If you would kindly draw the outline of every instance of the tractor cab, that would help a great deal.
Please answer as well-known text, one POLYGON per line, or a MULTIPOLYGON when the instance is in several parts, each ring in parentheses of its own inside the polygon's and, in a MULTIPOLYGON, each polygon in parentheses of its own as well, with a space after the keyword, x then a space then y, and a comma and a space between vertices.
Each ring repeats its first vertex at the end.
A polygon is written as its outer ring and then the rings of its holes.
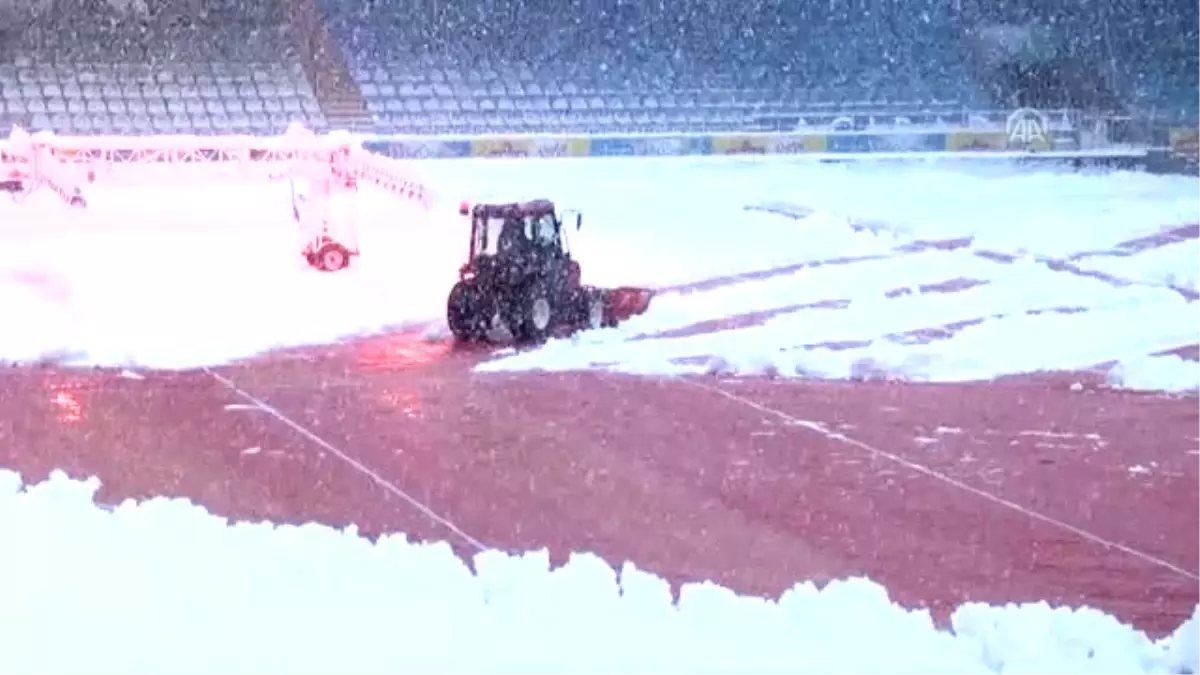
MULTIPOLYGON (((480 257, 533 257, 545 261, 570 257, 563 220, 557 212, 554 203, 548 200, 535 200, 530 202, 499 204, 477 204, 473 208, 464 203, 460 208, 461 215, 471 217, 471 232, 467 268, 477 262, 480 257)), ((582 216, 575 213, 575 229, 581 228, 582 216)))

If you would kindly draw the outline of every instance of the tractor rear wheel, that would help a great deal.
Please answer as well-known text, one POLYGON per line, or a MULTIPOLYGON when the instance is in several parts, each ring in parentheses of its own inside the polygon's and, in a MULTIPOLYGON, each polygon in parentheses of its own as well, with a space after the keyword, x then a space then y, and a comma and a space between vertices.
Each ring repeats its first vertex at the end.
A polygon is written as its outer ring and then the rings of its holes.
POLYGON ((447 301, 447 324, 455 338, 460 341, 473 341, 485 338, 492 321, 494 312, 479 288, 474 285, 460 281, 452 288, 447 301))
POLYGON ((543 283, 533 283, 523 295, 517 318, 517 325, 514 335, 518 340, 528 342, 536 342, 541 341, 548 337, 558 323, 558 314, 559 308, 555 306, 554 297, 549 291, 548 285, 543 283))

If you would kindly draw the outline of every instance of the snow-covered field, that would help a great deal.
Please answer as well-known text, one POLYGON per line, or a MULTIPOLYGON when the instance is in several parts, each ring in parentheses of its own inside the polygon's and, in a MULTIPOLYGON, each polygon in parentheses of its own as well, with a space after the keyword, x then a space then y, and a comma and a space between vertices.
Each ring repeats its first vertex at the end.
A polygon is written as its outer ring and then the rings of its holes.
MULTIPOLYGON (((1046 263, 1200 220, 1196 179, 1010 172, 994 167, 815 166, 791 161, 615 160, 434 163, 427 177, 447 199, 430 214, 366 191, 359 206, 363 256, 344 274, 320 274, 303 265, 285 185, 168 188, 93 187, 89 211, 71 211, 42 194, 21 207, 0 199, 0 304, 8 320, 0 334, 0 360, 179 368, 225 363, 284 346, 314 344, 398 326, 440 332, 445 296, 466 248, 466 225, 454 213, 458 200, 550 198, 585 213, 584 228, 571 239, 590 283, 666 287, 809 262, 871 257, 657 297, 650 312, 624 325, 488 361, 481 369, 605 368, 653 374, 713 370, 847 378, 863 369, 920 380, 960 380, 1115 362, 1115 378, 1140 388, 1195 389, 1197 364, 1152 354, 1200 342, 1195 306, 1175 289, 1197 287, 1197 244, 1195 239, 1122 257, 1083 259, 1078 266, 1123 278, 1126 285, 1051 270, 1046 263), (973 237, 963 249, 897 252, 914 241, 973 237), (891 339, 981 318, 938 341, 891 339), (762 312, 759 322, 725 330, 719 319, 762 312), (962 278, 976 284, 951 293, 921 289, 962 278), (1011 265, 976 255, 982 251, 1016 255, 1011 265), (747 208, 790 209, 797 218, 747 208)), ((663 582, 627 566, 619 575, 588 555, 551 572, 544 556, 483 555, 476 576, 443 545, 411 545, 393 537, 374 545, 350 532, 225 522, 190 504, 166 499, 102 510, 91 502, 95 487, 59 480, 21 490, 18 477, 0 472, 0 672, 462 671, 1137 672, 1198 672, 1196 618, 1171 643, 1158 645, 1100 612, 966 605, 955 614, 953 632, 937 631, 926 616, 891 605, 883 589, 863 580, 799 587, 778 601, 741 598, 711 586, 692 586, 673 607, 663 582)))
MULTIPOLYGON (((481 365, 480 370, 571 370, 597 368, 640 374, 730 373, 833 378, 857 377, 863 373, 921 381, 979 380, 1038 371, 1083 369, 1110 363, 1110 383, 1147 389, 1194 390, 1200 387, 1200 365, 1163 352, 1200 343, 1194 304, 1177 289, 1194 292, 1200 260, 1195 239, 1118 257, 1091 255, 1077 263, 1079 270, 1107 272, 1118 282, 1052 270, 1053 265, 1076 254, 1112 251, 1122 242, 1152 236, 1170 227, 1200 222, 1197 180, 1132 174, 1019 173, 996 166, 960 167, 819 166, 784 159, 719 163, 698 159, 682 180, 654 181, 654 163, 619 168, 620 184, 605 187, 605 193, 621 198, 587 207, 591 227, 578 247, 585 261, 585 276, 602 285, 637 283, 661 287, 805 263, 820 265, 703 290, 683 289, 658 295, 650 312, 616 328, 576 336, 481 365), (913 243, 970 239, 970 244, 953 250, 903 251, 913 243), (955 280, 970 280, 977 285, 952 293, 936 287, 955 280), (922 333, 948 326, 957 328, 941 340, 918 339, 922 333), (740 323, 721 319, 758 314, 756 320, 740 323), (856 256, 872 258, 850 264, 828 264, 856 256), (998 263, 995 253, 1015 258, 1016 263, 998 263)), ((548 164, 532 185, 563 183, 562 193, 570 194, 570 170, 548 164)), ((487 195, 503 169, 497 169, 476 188, 487 195)))
POLYGON ((0 202, 0 230, 12 244, 0 249, 0 301, 23 320, 0 335, 0 359, 181 367, 219 363, 283 346, 308 344, 395 327, 444 328, 444 299, 465 251, 465 223, 454 213, 459 200, 547 198, 584 212, 584 227, 571 240, 590 284, 666 287, 808 263, 869 256, 854 264, 825 264, 693 292, 666 292, 656 298, 649 313, 615 329, 594 332, 487 363, 482 370, 602 368, 653 375, 711 371, 845 378, 866 372, 915 380, 956 381, 1111 363, 1114 383, 1153 389, 1196 389, 1200 366, 1161 352, 1200 343, 1194 305, 1172 287, 1194 290, 1200 262, 1195 238, 1121 257, 1089 256, 1076 265, 1130 282, 1124 286, 1052 270, 1048 265, 1077 253, 1113 250, 1120 243, 1200 220, 1195 178, 1015 171, 991 165, 815 165, 790 159, 648 159, 430 162, 426 177, 444 199, 429 213, 379 194, 365 193, 357 208, 364 256, 345 274, 316 274, 301 261, 285 184, 186 188, 92 187, 89 212, 70 212, 47 196, 23 207, 0 202), (915 241, 968 239, 972 244, 950 251, 898 252, 915 241), (970 279, 977 285, 957 292, 938 292, 939 283, 970 279), (935 342, 918 336, 946 325, 958 328, 935 342), (731 329, 721 319, 753 313, 759 318, 731 329), (1009 265, 979 253, 1016 256, 1009 265))
POLYGON ((443 216, 377 193, 364 191, 357 212, 362 261, 339 274, 323 274, 309 268, 301 257, 301 233, 292 220, 288 185, 267 183, 251 186, 92 190, 88 212, 69 210, 44 193, 20 207, 0 199, 0 234, 9 244, 0 249, 0 303, 21 321, 9 323, 0 334, 0 360, 31 361, 47 358, 74 363, 179 368, 219 364, 280 347, 326 343, 340 338, 442 319, 446 291, 457 276, 456 259, 466 247, 465 228, 453 210, 443 216))
POLYGON ((458 672, 533 673, 593 672, 790 673, 1196 673, 1200 617, 1195 616, 1160 643, 1098 611, 1056 609, 1040 604, 999 607, 970 604, 955 610, 951 630, 937 630, 927 613, 908 611, 890 602, 885 589, 862 578, 834 582, 821 589, 800 583, 777 599, 747 598, 710 584, 685 586, 674 604, 666 582, 627 563, 618 572, 593 555, 578 555, 553 571, 544 551, 513 557, 493 550, 475 556, 475 574, 444 544, 413 544, 393 535, 373 544, 355 533, 314 525, 299 527, 227 522, 186 501, 159 499, 101 510, 92 501, 97 482, 70 481, 60 475, 23 490, 18 475, 0 471, 0 599, 0 673, 458 672))

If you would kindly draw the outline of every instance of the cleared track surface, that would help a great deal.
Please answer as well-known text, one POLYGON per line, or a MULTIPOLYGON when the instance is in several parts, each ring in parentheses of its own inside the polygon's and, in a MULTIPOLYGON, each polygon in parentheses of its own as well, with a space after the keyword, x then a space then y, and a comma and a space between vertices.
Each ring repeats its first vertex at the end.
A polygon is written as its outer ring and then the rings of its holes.
POLYGON ((961 602, 1039 600, 1097 606, 1156 634, 1176 627, 1197 603, 1197 410, 1195 398, 1134 394, 1070 385, 1087 378, 1055 375, 982 384, 941 385, 622 377, 607 375, 480 375, 470 369, 482 356, 402 333, 332 347, 298 350, 222 369, 130 375, 117 372, 14 367, 0 374, 0 463, 36 481, 55 468, 103 478, 102 500, 165 495, 188 497, 229 518, 358 525, 367 534, 401 531, 421 539, 446 539, 466 553, 481 545, 512 549, 549 548, 559 561, 571 550, 593 550, 616 564, 627 559, 678 582, 711 578, 742 592, 775 594, 799 580, 866 574, 886 584, 902 603, 932 607, 939 617, 961 602))

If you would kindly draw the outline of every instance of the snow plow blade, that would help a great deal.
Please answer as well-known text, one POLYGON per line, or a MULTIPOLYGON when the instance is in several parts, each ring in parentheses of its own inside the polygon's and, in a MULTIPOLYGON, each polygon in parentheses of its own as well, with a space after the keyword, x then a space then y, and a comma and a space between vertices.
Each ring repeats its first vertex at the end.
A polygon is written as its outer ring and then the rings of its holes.
POLYGON ((611 325, 615 325, 632 317, 645 313, 648 309, 654 293, 651 289, 629 287, 620 287, 608 291, 607 322, 611 325))

